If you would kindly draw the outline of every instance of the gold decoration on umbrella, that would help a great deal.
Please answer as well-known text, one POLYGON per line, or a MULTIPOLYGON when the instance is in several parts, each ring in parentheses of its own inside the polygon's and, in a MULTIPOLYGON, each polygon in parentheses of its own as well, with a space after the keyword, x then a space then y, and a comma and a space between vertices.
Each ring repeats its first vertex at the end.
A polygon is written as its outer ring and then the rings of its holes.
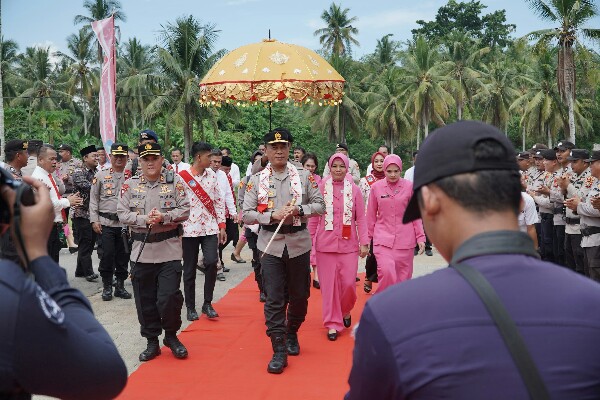
POLYGON ((324 59, 313 51, 301 46, 279 42, 273 39, 264 39, 262 42, 246 45, 232 51, 225 56, 212 67, 200 83, 200 104, 218 106, 223 102, 240 106, 253 105, 264 102, 293 101, 295 105, 306 104, 318 99, 319 105, 338 105, 343 97, 344 78, 324 59))

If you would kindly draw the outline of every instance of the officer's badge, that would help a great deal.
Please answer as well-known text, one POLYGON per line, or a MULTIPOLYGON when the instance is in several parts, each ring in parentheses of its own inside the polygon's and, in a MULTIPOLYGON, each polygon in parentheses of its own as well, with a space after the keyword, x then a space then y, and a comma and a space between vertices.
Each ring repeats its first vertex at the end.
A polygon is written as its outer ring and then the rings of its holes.
POLYGON ((248 183, 247 186, 247 190, 251 190, 253 188, 253 184, 252 183, 248 183))
POLYGON ((277 141, 281 140, 282 136, 281 133, 277 132, 276 132, 274 136, 277 141))
POLYGON ((92 183, 94 186, 97 182, 97 178, 95 176, 92 181, 92 183))
POLYGON ((179 181, 176 185, 176 188, 180 197, 184 197, 185 196, 185 192, 183 184, 180 182, 179 181))
POLYGON ((594 182, 595 178, 592 176, 588 176, 585 180, 585 187, 589 189, 590 188, 591 188, 594 182))
POLYGON ((149 143, 145 145, 145 149, 148 150, 152 149, 152 145, 149 143))
POLYGON ((127 184, 123 184, 121 187, 121 197, 126 193, 129 187, 129 185, 127 184))
POLYGON ((242 189, 244 186, 244 182, 242 181, 241 180, 238 186, 239 189, 242 189))
POLYGON ((269 200, 267 204, 267 208, 269 209, 273 209, 274 208, 274 204, 273 200, 269 200))
POLYGON ((164 175, 161 175, 160 178, 160 182, 162 182, 160 183, 165 182, 165 178, 164 175))
POLYGON ((112 189, 111 191, 110 189, 106 191, 106 194, 110 196, 111 194, 112 196, 112 189))
POLYGON ((65 316, 63 311, 53 298, 48 295, 41 287, 37 286, 36 289, 36 296, 38 300, 39 305, 47 319, 57 325, 62 325, 64 321, 65 316))
POLYGON ((108 176, 105 176, 104 180, 105 178, 105 180, 112 179, 112 176, 110 175, 106 175, 108 176))

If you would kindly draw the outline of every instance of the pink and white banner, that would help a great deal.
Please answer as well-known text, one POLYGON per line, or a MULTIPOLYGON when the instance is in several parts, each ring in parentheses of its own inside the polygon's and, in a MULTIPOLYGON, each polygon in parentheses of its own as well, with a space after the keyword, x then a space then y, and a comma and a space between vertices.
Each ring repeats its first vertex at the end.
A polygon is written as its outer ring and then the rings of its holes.
POLYGON ((103 59, 101 77, 101 83, 99 97, 100 129, 101 136, 105 149, 109 154, 111 144, 115 142, 116 120, 116 61, 114 16, 91 23, 92 28, 96 35, 103 51, 103 59))

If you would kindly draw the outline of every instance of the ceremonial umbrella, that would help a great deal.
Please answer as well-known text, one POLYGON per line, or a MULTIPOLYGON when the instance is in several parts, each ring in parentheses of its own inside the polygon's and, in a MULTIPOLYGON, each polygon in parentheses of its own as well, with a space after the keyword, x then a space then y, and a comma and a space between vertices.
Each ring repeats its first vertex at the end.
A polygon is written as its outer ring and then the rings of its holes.
POLYGON ((313 103, 321 105, 338 105, 343 95, 344 79, 326 60, 313 51, 301 46, 279 42, 273 39, 265 39, 261 42, 245 45, 230 52, 217 62, 200 82, 200 104, 204 106, 221 106, 223 102, 243 107, 267 102, 271 111, 272 102, 293 101, 295 105, 313 103))

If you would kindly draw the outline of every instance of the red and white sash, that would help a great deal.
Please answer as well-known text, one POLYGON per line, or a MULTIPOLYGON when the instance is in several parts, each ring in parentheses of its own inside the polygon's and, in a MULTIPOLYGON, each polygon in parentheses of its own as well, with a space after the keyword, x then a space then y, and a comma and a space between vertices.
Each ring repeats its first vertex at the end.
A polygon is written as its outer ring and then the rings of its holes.
POLYGON ((187 170, 183 170, 178 173, 181 177, 202 203, 203 205, 214 218, 218 222, 216 211, 212 200, 199 183, 193 177, 187 170))

